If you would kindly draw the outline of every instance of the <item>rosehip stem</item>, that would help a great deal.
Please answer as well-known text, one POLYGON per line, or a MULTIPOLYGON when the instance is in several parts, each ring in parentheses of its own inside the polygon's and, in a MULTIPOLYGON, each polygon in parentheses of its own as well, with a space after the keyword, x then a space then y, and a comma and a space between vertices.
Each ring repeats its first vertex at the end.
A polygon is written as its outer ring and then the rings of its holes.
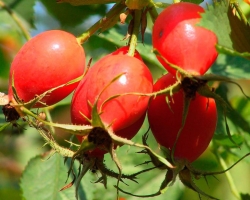
MULTIPOLYGON (((46 141, 45 145, 48 144, 49 144, 52 149, 56 152, 65 157, 72 157, 74 156, 74 152, 69 149, 62 147, 58 144, 57 143, 52 136, 48 130, 47 130, 43 127, 37 129, 40 134, 44 139, 46 141)), ((36 126, 36 124, 32 122, 30 123, 35 126, 36 126)))
POLYGON ((62 130, 66 131, 74 135, 80 135, 84 136, 89 134, 93 127, 89 125, 78 125, 64 124, 60 124, 47 121, 42 119, 31 111, 23 106, 21 106, 20 109, 22 113, 32 117, 36 119, 36 120, 40 122, 44 125, 53 126, 54 128, 58 128, 62 130))
POLYGON ((106 14, 106 16, 102 18, 98 21, 86 31, 86 32, 81 35, 77 37, 77 41, 78 40, 80 44, 82 44, 90 38, 94 33, 100 29, 106 24, 106 20, 113 17, 118 15, 126 8, 125 4, 120 3, 116 3, 106 14))
POLYGON ((245 24, 246 26, 248 24, 248 20, 244 14, 241 8, 242 7, 240 7, 238 2, 234 0, 232 0, 233 7, 235 8, 240 17, 243 21, 245 24))
POLYGON ((141 10, 135 10, 134 13, 134 22, 133 29, 130 41, 130 45, 128 53, 129 56, 134 56, 134 53, 136 48, 137 42, 137 38, 139 31, 140 24, 141 20, 141 16, 142 12, 141 10))
MULTIPOLYGON (((235 185, 232 177, 229 171, 225 171, 225 172, 225 174, 229 183, 231 190, 233 194, 236 198, 240 200, 241 198, 237 189, 235 185)), ((217 154, 216 155, 217 159, 219 160, 220 164, 224 170, 226 170, 228 168, 225 162, 222 158, 222 157, 217 154)))
POLYGON ((150 15, 152 22, 154 23, 158 16, 158 13, 156 9, 155 3, 152 1, 151 0, 148 6, 148 11, 150 15))
MULTIPOLYGON (((52 122, 52 118, 50 112, 48 108, 44 108, 43 111, 45 112, 47 120, 51 122, 52 122)), ((50 125, 49 128, 51 133, 54 134, 55 134, 55 128, 54 127, 50 125)))
POLYGON ((7 11, 12 18, 16 23, 21 30, 23 35, 27 41, 31 39, 31 37, 29 33, 25 27, 23 26, 22 22, 21 22, 16 14, 1 0, 0 1, 0 5, 2 8, 3 9, 7 11))

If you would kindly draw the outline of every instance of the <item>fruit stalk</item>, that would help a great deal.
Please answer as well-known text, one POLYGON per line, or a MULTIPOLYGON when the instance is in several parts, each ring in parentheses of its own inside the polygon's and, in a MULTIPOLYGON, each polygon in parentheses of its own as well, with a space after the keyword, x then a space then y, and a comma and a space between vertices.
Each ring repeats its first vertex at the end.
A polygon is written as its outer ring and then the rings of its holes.
MULTIPOLYGON (((49 108, 44 108, 43 110, 45 114, 48 121, 52 122, 52 118, 50 113, 49 108)), ((54 134, 55 132, 55 128, 54 127, 50 125, 51 126, 48 126, 51 133, 54 134)))
POLYGON ((20 109, 23 115, 28 115, 34 118, 38 121, 45 125, 52 126, 56 128, 63 129, 61 130, 67 131, 72 134, 75 135, 80 135, 84 136, 89 134, 93 127, 89 125, 80 125, 82 126, 67 124, 60 124, 47 121, 42 119, 35 114, 31 111, 23 106, 21 106, 20 109))
POLYGON ((156 9, 155 4, 153 1, 150 1, 148 7, 150 9, 148 9, 152 22, 154 23, 158 16, 158 13, 156 9))
MULTIPOLYGON (((230 188, 233 194, 236 198, 240 200, 241 198, 237 189, 235 185, 232 177, 229 171, 226 171, 225 174, 227 178, 228 182, 230 186, 230 188)), ((228 168, 225 162, 221 156, 219 156, 216 152, 215 154, 220 164, 225 171, 228 168)))
POLYGON ((134 17, 134 21, 133 30, 130 41, 130 45, 128 53, 129 56, 134 56, 135 48, 136 50, 137 40, 137 36, 139 32, 140 23, 141 19, 141 10, 135 10, 134 17))
POLYGON ((91 36, 92 35, 101 28, 102 28, 105 23, 106 23, 106 19, 109 18, 113 17, 117 15, 119 16, 120 13, 125 9, 125 5, 121 3, 116 3, 108 12, 105 17, 102 18, 98 21, 92 26, 84 33, 78 37, 77 38, 77 39, 81 45, 82 44, 90 38, 91 36))
POLYGON ((248 24, 248 20, 244 14, 240 6, 239 7, 239 2, 235 1, 232 2, 234 8, 235 8, 241 19, 241 21, 242 19, 246 26, 248 24))

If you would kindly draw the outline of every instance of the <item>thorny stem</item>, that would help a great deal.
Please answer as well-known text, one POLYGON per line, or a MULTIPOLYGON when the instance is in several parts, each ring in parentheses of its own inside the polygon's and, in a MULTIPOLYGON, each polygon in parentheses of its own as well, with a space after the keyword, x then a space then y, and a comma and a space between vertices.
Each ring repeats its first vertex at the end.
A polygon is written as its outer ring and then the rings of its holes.
MULTIPOLYGON (((52 118, 50 112, 48 108, 45 108, 43 109, 46 115, 47 120, 51 122, 52 122, 52 118)), ((55 134, 55 130, 53 126, 50 125, 49 128, 51 133, 54 134, 55 134)))
POLYGON ((131 36, 129 49, 128 54, 130 56, 134 56, 134 53, 136 48, 137 42, 137 38, 139 31, 140 24, 142 11, 140 10, 135 10, 134 19, 133 31, 131 36))
MULTIPOLYGON (((84 126, 79 126, 68 124, 67 125, 59 124, 43 120, 40 118, 35 114, 28 109, 23 106, 19 108, 21 109, 20 110, 27 115, 32 117, 41 122, 45 125, 52 126, 56 128, 57 128, 70 132, 71 134, 78 135, 86 135, 91 131, 93 127, 88 125, 84 126)), ((15 106, 14 104, 13 106, 15 106)))
MULTIPOLYGON (((37 126, 37 129, 41 136, 45 139, 47 145, 48 143, 54 151, 65 157, 72 157, 74 156, 74 152, 69 149, 64 148, 57 144, 53 137, 52 136, 49 132, 48 130, 47 130, 43 127, 38 128, 37 126)), ((34 122, 30 122, 32 125, 36 127, 36 124, 34 122)))
MULTIPOLYGON (((152 168, 145 169, 140 171, 133 174, 123 174, 121 175, 121 179, 128 179, 134 182, 139 183, 134 179, 138 179, 137 178, 136 176, 137 176, 144 173, 148 171, 150 171, 154 169, 157 169, 157 167, 150 167, 152 168)), ((107 168, 103 162, 99 163, 96 164, 98 164, 98 168, 102 173, 107 175, 108 176, 118 179, 119 178, 119 174, 107 168)))
POLYGON ((0 5, 2 8, 3 9, 7 11, 12 18, 16 23, 21 30, 23 35, 27 41, 31 39, 31 37, 29 33, 23 25, 21 21, 20 21, 18 17, 5 3, 1 0, 0 1, 0 5))
POLYGON ((77 41, 78 40, 80 44, 82 44, 90 38, 91 36, 92 35, 101 28, 102 28, 105 23, 106 23, 106 19, 117 15, 122 12, 125 8, 125 4, 120 3, 116 3, 108 12, 105 17, 102 18, 98 21, 92 26, 84 33, 81 35, 77 37, 77 41))
POLYGON ((159 53, 157 49, 153 49, 153 54, 154 52, 156 56, 158 56, 171 67, 176 70, 176 74, 177 76, 177 72, 182 75, 186 75, 185 76, 190 78, 194 76, 192 75, 186 71, 184 70, 180 67, 170 62, 164 57, 159 53))
POLYGON ((163 157, 154 152, 152 149, 145 145, 144 145, 137 143, 134 142, 125 138, 121 138, 118 136, 117 136, 111 132, 109 132, 110 137, 111 137, 114 142, 120 144, 124 144, 132 146, 137 146, 135 147, 146 149, 162 163, 167 166, 167 167, 171 169, 175 167, 163 157))
MULTIPOLYGON (((121 179, 122 175, 122 167, 117 157, 116 153, 114 149, 114 144, 112 144, 110 150, 110 152, 112 159, 115 163, 118 169, 119 173, 117 180, 117 184, 116 185, 118 189, 119 186, 119 183, 121 179)), ((117 200, 119 200, 119 190, 117 189, 117 196, 117 200)))
POLYGON ((168 171, 165 176, 165 178, 161 184, 159 191, 156 192, 152 194, 146 195, 136 195, 125 191, 120 188, 116 187, 118 186, 113 186, 115 187, 120 191, 124 193, 135 197, 139 197, 143 198, 152 197, 158 196, 166 192, 168 188, 167 185, 168 187, 168 185, 171 180, 172 179, 168 179, 169 172, 170 172, 172 171, 168 171))

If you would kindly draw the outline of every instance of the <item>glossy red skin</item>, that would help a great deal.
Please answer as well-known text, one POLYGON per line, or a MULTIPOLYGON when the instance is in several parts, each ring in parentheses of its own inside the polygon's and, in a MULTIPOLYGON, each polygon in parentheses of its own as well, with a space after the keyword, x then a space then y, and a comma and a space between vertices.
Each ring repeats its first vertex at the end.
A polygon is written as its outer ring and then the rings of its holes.
MULTIPOLYGON (((160 14, 156 20, 153 29, 152 36, 152 40, 153 46, 167 61, 180 67, 185 70, 190 72, 190 73, 202 75, 209 69, 216 59, 218 55, 215 46, 217 42, 217 38, 215 34, 211 31, 204 28, 196 25, 200 20, 201 16, 199 14, 204 12, 204 9, 198 5, 186 2, 183 2, 174 4, 168 7, 162 12, 160 14)), ((176 70, 171 67, 159 56, 157 56, 158 59, 168 71, 174 75, 176 74, 176 70)))
MULTIPOLYGON (((215 101, 213 99, 200 96, 197 92, 195 99, 191 101, 185 125, 178 140, 174 154, 175 159, 184 159, 190 162, 192 162, 198 158, 205 150, 208 146, 212 138, 216 128, 217 120, 217 113, 215 101)), ((151 129, 154 136, 159 144, 171 150, 173 147, 178 132, 181 126, 182 119, 182 115, 184 104, 183 90, 181 90, 174 94, 172 98, 170 96, 169 100, 171 101, 170 105, 172 112, 166 102, 166 96, 164 95, 158 96, 150 102, 148 113, 148 118, 151 129)), ((168 74, 161 77, 154 85, 154 91, 158 91, 167 87, 175 82, 176 80, 174 76, 170 74, 168 74)))
MULTIPOLYGON (((111 55, 124 55, 128 54, 129 48, 129 46, 124 46, 122 47, 121 47, 115 51, 110 54, 111 55)), ((142 61, 143 61, 143 60, 138 51, 136 50, 135 49, 134 56, 134 57, 142 61)))
MULTIPOLYGON (((73 96, 71 106, 71 119, 73 124, 90 124, 80 113, 80 112, 90 119, 91 119, 91 113, 92 109, 87 102, 89 102, 93 105, 97 97, 104 88, 106 86, 117 76, 123 74, 120 78, 111 84, 102 94, 98 102, 98 111, 100 111, 100 106, 104 101, 113 96, 119 94, 135 92, 144 93, 151 93, 153 89, 153 81, 151 73, 145 64, 137 58, 124 55, 107 55, 94 64, 90 69, 87 74, 82 80, 76 89, 73 96)), ((135 95, 124 95, 111 100, 105 104, 102 109, 102 113, 100 116, 103 122, 107 125, 113 124, 111 126, 115 134, 119 136, 131 139, 139 130, 143 122, 148 105, 149 98, 135 95)), ((81 136, 79 139, 81 142, 81 136)))
MULTIPOLYGON (((80 76, 84 73, 85 63, 85 54, 83 48, 77 41, 75 36, 67 32, 59 30, 50 30, 37 35, 25 44, 16 55, 11 66, 9 80, 9 96, 11 100, 13 98, 12 87, 12 77, 14 72, 14 82, 18 95, 24 102, 28 102, 36 96, 41 94, 48 90, 63 84, 80 76)), ((55 104, 70 94, 75 89, 79 82, 56 90, 51 93, 41 100, 48 105, 55 104)), ((42 107, 42 104, 37 104, 33 107, 42 107)))

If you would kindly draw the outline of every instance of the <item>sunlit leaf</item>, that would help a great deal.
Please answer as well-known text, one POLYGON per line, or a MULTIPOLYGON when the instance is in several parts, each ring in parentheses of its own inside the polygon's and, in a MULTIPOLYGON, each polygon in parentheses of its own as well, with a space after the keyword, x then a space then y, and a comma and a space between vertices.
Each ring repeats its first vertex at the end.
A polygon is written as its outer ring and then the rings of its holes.
POLYGON ((225 76, 229 78, 238 79, 244 78, 245 79, 249 79, 250 75, 249 59, 248 61, 247 59, 237 56, 235 56, 220 54, 217 59, 213 66, 211 67, 210 72, 218 75, 225 76))
POLYGON ((249 24, 245 24, 243 20, 238 17, 235 13, 235 11, 231 5, 225 0, 221 1, 216 1, 213 5, 209 5, 205 13, 201 14, 202 18, 199 24, 200 25, 212 31, 217 35, 218 39, 218 45, 241 53, 244 52, 250 52, 250 40, 249 36, 250 28, 249 24))

